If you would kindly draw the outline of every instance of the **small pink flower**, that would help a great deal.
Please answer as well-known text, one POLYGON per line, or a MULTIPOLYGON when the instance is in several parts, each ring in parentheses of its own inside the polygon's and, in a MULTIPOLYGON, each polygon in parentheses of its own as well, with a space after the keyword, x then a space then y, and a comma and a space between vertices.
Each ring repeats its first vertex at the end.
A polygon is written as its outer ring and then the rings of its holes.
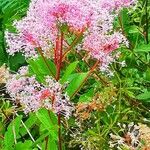
POLYGON ((41 94, 40 99, 43 100, 50 97, 51 95, 51 91, 50 93, 49 89, 43 89, 45 90, 41 91, 41 94))
POLYGON ((111 41, 110 42, 103 45, 103 51, 107 54, 108 54, 115 50, 119 48, 119 43, 117 39, 115 39, 111 41))
POLYGON ((61 3, 62 4, 57 4, 59 5, 53 8, 55 9, 50 10, 50 15, 52 15, 57 18, 63 18, 66 14, 69 8, 69 6, 65 4, 61 3))
POLYGON ((26 32, 28 31, 23 31, 23 37, 27 43, 28 42, 31 43, 31 44, 36 46, 36 44, 37 46, 36 41, 31 33, 26 32))

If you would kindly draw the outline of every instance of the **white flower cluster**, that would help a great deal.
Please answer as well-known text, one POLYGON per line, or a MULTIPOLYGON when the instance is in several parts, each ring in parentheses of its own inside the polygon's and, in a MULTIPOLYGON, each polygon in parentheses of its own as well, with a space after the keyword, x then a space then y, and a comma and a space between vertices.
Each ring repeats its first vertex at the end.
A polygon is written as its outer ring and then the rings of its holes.
POLYGON ((132 149, 136 149, 137 148, 141 145, 140 142, 140 134, 139 129, 140 129, 138 125, 136 125, 133 123, 131 123, 127 125, 123 124, 122 127, 120 123, 118 124, 121 129, 122 133, 122 137, 121 135, 118 135, 110 134, 111 140, 109 143, 110 144, 110 148, 116 148, 118 150, 122 150, 122 148, 132 149))

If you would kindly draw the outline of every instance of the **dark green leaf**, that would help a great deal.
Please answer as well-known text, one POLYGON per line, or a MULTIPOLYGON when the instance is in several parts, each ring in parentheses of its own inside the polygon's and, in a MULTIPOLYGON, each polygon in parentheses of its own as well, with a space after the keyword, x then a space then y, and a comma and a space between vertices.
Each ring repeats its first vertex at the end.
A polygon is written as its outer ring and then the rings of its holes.
POLYGON ((84 93, 84 94, 80 96, 79 101, 80 102, 87 102, 91 101, 91 99, 94 95, 94 89, 90 89, 87 93, 84 93))

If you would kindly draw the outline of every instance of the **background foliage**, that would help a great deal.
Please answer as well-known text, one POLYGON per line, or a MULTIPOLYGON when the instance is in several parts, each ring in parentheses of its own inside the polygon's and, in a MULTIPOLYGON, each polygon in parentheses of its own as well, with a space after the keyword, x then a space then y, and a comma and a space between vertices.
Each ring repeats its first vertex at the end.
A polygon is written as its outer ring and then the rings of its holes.
MULTIPOLYGON (((111 67, 114 72, 114 77, 109 78, 99 72, 98 75, 96 72, 88 79, 86 84, 81 89, 80 87, 88 75, 89 65, 91 66, 92 62, 87 62, 86 59, 81 61, 81 57, 86 55, 83 52, 82 56, 77 53, 73 52, 69 54, 64 65, 64 70, 62 73, 61 83, 67 81, 71 81, 67 89, 66 89, 70 97, 72 97, 75 103, 84 102, 88 103, 95 98, 96 100, 101 102, 103 106, 101 110, 94 111, 90 112, 90 119, 79 121, 82 129, 78 129, 74 118, 70 119, 69 122, 63 121, 63 125, 62 129, 63 137, 64 149, 69 149, 78 150, 80 145, 86 147, 90 145, 91 150, 96 149, 101 150, 109 150, 108 142, 110 137, 109 133, 119 133, 118 123, 125 123, 127 124, 131 122, 140 123, 144 123, 150 126, 150 48, 150 2, 147 0, 139 0, 138 6, 133 10, 128 10, 124 9, 116 20, 114 26, 115 24, 116 29, 122 29, 122 31, 129 41, 130 47, 128 48, 121 48, 119 49, 122 53, 120 60, 125 60, 126 66, 121 68, 119 64, 114 63, 111 67), (83 140, 77 141, 68 135, 75 130, 75 129, 81 131, 78 135, 83 140), (96 97, 96 93, 100 94, 96 97)), ((54 114, 43 109, 40 110, 36 113, 31 114, 27 117, 21 112, 15 112, 20 108, 14 108, 8 99, 9 99, 7 94, 4 96, 0 96, 0 144, 0 149, 9 150, 13 150, 48 149, 57 150, 57 119, 54 114)), ((0 0, 0 66, 5 63, 12 71, 17 71, 20 66, 27 64, 23 56, 19 53, 14 56, 8 56, 6 49, 6 45, 4 37, 4 33, 6 29, 13 30, 12 24, 14 20, 22 18, 26 13, 29 2, 29 0, 0 0)), ((36 62, 29 62, 31 69, 40 79, 47 74, 47 71, 44 67, 40 59, 36 62), (35 69, 35 64, 37 69, 35 69)), ((0 91, 1 95, 5 92, 4 91, 0 91)), ((4 85, 0 85, 1 89, 4 85)), ((52 62, 48 62, 52 65, 52 62)))

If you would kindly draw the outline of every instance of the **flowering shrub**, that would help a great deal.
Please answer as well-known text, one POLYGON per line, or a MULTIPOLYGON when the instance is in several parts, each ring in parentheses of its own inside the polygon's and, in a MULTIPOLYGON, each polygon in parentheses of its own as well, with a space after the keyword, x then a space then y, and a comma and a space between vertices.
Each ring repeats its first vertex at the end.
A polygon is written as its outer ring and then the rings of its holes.
POLYGON ((12 120, 7 129, 2 137, 2 149, 11 150, 21 149, 26 150, 34 149, 49 150, 79 149, 84 150, 109 150, 113 149, 124 150, 128 149, 137 150, 145 150, 142 148, 149 148, 148 138, 145 138, 148 134, 143 131, 141 123, 149 129, 144 119, 150 117, 150 115, 144 111, 147 107, 136 100, 145 100, 149 103, 149 87, 149 67, 147 51, 140 48, 138 41, 142 43, 149 42, 147 18, 142 28, 138 26, 142 24, 136 21, 140 18, 135 17, 135 10, 137 11, 141 8, 145 10, 146 14, 142 15, 148 17, 147 4, 146 1, 142 7, 140 2, 136 0, 36 0, 31 0, 26 14, 20 17, 16 17, 11 25, 6 25, 6 29, 4 35, 6 43, 6 52, 10 55, 6 64, 7 68, 4 64, 0 70, 0 89, 2 83, 2 111, 0 111, 2 118, 12 120), (15 65, 15 57, 18 58, 19 64, 16 69, 12 70, 13 62, 15 65), (144 68, 147 72, 142 76, 144 68), (26 62, 21 63, 23 58, 26 62), (147 92, 146 96, 141 94, 147 92))

